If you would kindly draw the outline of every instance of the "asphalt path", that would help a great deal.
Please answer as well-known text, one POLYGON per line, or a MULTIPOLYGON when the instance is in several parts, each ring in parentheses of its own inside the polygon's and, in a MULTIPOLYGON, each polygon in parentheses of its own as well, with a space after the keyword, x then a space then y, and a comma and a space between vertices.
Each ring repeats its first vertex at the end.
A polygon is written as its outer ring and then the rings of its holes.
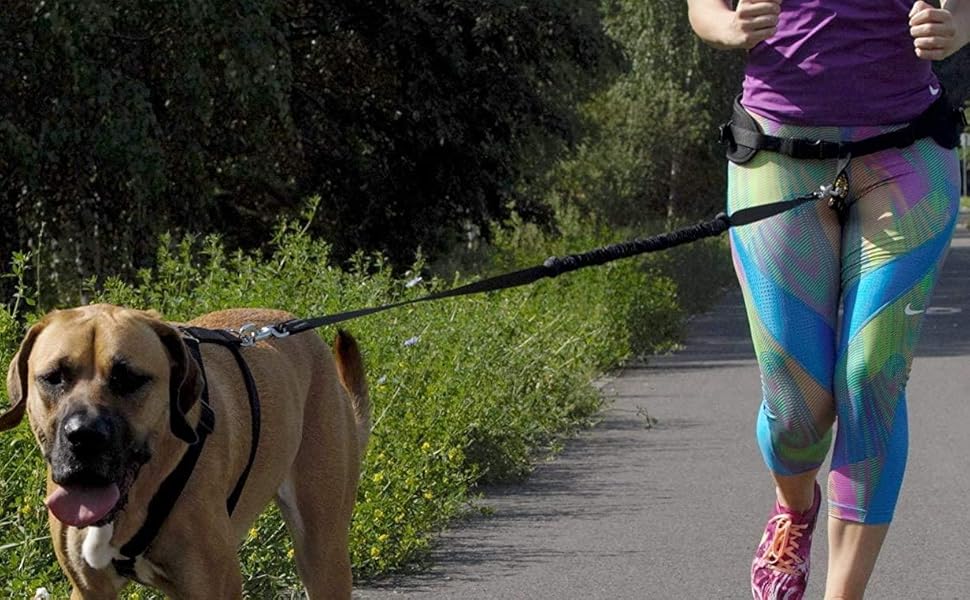
MULTIPOLYGON (((773 500, 773 489, 753 437, 760 385, 739 292, 732 290, 714 311, 694 320, 683 351, 622 372, 602 385, 608 403, 597 426, 568 442, 564 451, 553 460, 539 465, 526 484, 488 489, 484 502, 494 514, 466 519, 438 537, 427 572, 363 585, 353 593, 357 600, 424 599, 468 600, 729 599, 748 599, 748 566, 773 500)), ((970 236, 964 227, 958 232, 928 314, 908 387, 910 450, 908 467, 895 519, 866 596, 877 600, 970 599, 970 523, 968 519, 970 436, 970 236)), ((823 518, 813 546, 813 568, 807 598, 822 598, 826 567, 826 538, 823 518)))

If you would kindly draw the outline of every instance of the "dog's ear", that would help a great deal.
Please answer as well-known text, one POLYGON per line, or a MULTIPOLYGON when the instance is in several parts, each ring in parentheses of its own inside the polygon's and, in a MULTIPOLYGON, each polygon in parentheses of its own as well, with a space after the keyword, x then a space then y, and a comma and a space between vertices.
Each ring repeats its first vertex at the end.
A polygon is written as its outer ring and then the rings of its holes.
POLYGON ((28 369, 28 360, 36 338, 46 325, 46 320, 31 327, 21 344, 20 348, 13 358, 8 369, 7 382, 8 399, 11 405, 7 410, 0 415, 0 431, 4 431, 12 428, 19 424, 25 414, 29 380, 28 369))
POLYGON ((160 321, 154 320, 150 323, 165 347, 172 361, 169 392, 170 412, 170 425, 174 435, 190 444, 196 443, 198 436, 186 417, 188 413, 201 396, 205 384, 199 367, 189 351, 180 333, 174 328, 160 321))

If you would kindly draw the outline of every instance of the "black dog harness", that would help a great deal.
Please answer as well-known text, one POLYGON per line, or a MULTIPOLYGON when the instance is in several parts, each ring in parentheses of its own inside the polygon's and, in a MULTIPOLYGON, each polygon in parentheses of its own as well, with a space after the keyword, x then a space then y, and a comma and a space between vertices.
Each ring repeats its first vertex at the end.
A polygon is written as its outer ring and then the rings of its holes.
POLYGON ((196 441, 190 445, 176 467, 162 483, 148 505, 148 514, 145 522, 139 530, 119 551, 124 558, 112 560, 114 567, 121 577, 135 579, 135 560, 146 552, 169 515, 191 476, 209 434, 215 430, 215 415, 210 404, 207 381, 200 346, 204 343, 216 344, 226 348, 231 352, 239 367, 248 393, 251 416, 251 446, 247 464, 226 501, 227 512, 231 516, 239 499, 254 462, 260 434, 260 407, 258 393, 252 373, 241 354, 242 340, 232 332, 191 327, 181 328, 183 340, 199 368, 203 384, 201 400, 201 413, 198 425, 195 429, 196 441))

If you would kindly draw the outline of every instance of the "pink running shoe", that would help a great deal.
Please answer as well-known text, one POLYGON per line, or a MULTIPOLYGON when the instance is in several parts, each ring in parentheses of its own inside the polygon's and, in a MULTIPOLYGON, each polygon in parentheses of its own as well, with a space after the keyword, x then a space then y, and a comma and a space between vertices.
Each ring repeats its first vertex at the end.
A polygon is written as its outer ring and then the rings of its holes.
POLYGON ((806 590, 809 569, 811 541, 819 510, 821 497, 820 487, 816 482, 813 506, 803 513, 792 512, 776 503, 752 562, 751 575, 752 592, 754 600, 801 600, 806 590))

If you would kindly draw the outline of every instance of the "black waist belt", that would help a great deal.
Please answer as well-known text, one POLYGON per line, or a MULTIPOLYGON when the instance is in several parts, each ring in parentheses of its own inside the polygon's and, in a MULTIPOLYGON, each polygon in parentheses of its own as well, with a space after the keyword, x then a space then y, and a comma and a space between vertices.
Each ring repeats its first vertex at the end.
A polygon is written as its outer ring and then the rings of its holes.
POLYGON ((831 159, 862 156, 890 148, 905 148, 920 139, 931 137, 940 145, 946 148, 956 148, 966 122, 962 111, 953 109, 942 94, 939 99, 912 121, 899 129, 856 141, 840 142, 816 139, 779 137, 765 134, 758 123, 741 105, 739 96, 735 99, 732 120, 720 127, 720 141, 727 145, 726 155, 728 159, 737 164, 747 163, 760 150, 772 151, 800 159, 831 159))

